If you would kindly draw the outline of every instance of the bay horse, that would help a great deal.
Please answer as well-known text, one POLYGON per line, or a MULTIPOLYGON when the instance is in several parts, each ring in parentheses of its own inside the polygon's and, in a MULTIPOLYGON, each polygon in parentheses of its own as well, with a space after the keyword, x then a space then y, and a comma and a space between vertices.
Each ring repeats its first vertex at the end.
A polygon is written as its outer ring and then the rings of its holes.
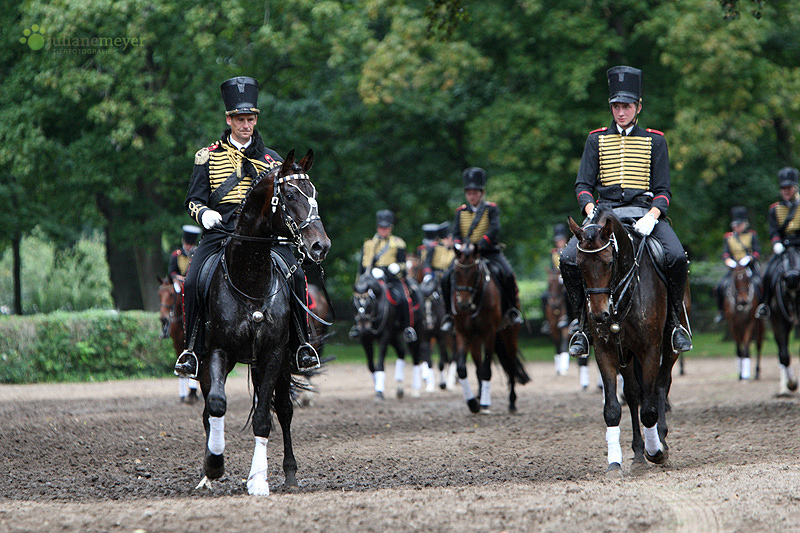
POLYGON ((586 289, 587 321, 594 342, 595 356, 603 383, 608 466, 607 475, 621 475, 620 421, 621 408, 617 393, 617 372, 624 377, 624 395, 631 414, 632 428, 633 469, 641 469, 648 461, 662 465, 668 458, 666 413, 669 409, 668 396, 672 380, 672 369, 679 356, 672 351, 668 325, 667 285, 660 277, 647 245, 648 238, 635 239, 610 209, 598 207, 582 228, 569 216, 569 227, 578 240, 577 263, 586 289), (644 427, 643 439, 639 420, 644 427))
MULTIPOLYGON (((182 289, 182 280, 176 279, 170 280, 169 276, 165 278, 157 277, 159 282, 160 316, 160 321, 162 325, 162 332, 160 337, 163 339, 170 338, 177 358, 183 350, 184 342, 183 306, 182 289)), ((194 404, 198 400, 197 391, 198 384, 196 380, 181 375, 178 379, 179 387, 179 397, 182 403, 194 404)))
POLYGON ((318 212, 317 192, 308 175, 314 158, 311 150, 297 163, 292 149, 280 167, 259 174, 244 201, 234 230, 218 262, 208 261, 199 268, 213 268, 206 303, 207 330, 205 355, 201 358, 198 377, 205 400, 203 419, 206 435, 204 477, 197 488, 207 486, 224 474, 224 423, 227 404, 225 385, 227 376, 237 363, 248 364, 254 393, 251 416, 255 447, 250 471, 246 482, 248 493, 254 495, 269 495, 267 445, 272 427, 272 411, 276 412, 282 431, 284 452, 283 465, 286 488, 297 489, 296 472, 297 466, 292 447, 291 426, 293 412, 292 391, 296 382, 292 374, 297 372, 294 360, 297 342, 292 334, 293 322, 292 300, 299 297, 293 292, 292 273, 302 261, 292 264, 274 248, 294 243, 299 253, 316 262, 322 261, 331 247, 318 212))
POLYGON ((456 339, 455 357, 458 377, 469 410, 473 413, 489 413, 491 404, 491 391, 490 387, 492 358, 495 352, 508 377, 509 393, 509 411, 513 413, 517 411, 515 383, 523 385, 530 381, 518 354, 519 323, 501 327, 502 315, 500 285, 492 275, 485 259, 480 257, 476 247, 471 243, 454 245, 456 257, 453 263, 451 283, 450 309, 453 320, 456 339), (476 367, 480 400, 476 399, 467 379, 466 355, 468 350, 476 367))
POLYGON ((770 320, 772 324, 774 336, 778 349, 778 354, 780 366, 780 380, 778 396, 789 396, 797 390, 798 382, 791 371, 791 358, 789 350, 789 337, 792 330, 797 328, 800 323, 800 253, 795 246, 788 246, 778 259, 779 263, 772 277, 773 288, 771 301, 766 303, 770 308, 770 320))
POLYGON ((764 323, 756 317, 756 309, 761 302, 751 268, 738 264, 732 269, 730 279, 725 291, 723 302, 723 313, 728 324, 729 332, 736 345, 739 367, 739 380, 750 379, 750 344, 755 343, 757 355, 755 374, 755 380, 760 378, 760 363, 764 332, 764 323))
POLYGON ((333 309, 329 300, 326 292, 322 286, 312 283, 308 283, 308 295, 309 301, 308 306, 310 310, 314 312, 314 316, 309 316, 309 323, 311 327, 311 336, 309 341, 321 357, 323 350, 325 343, 330 336, 328 332, 330 325, 334 318, 333 309))
MULTIPOLYGON (((385 360, 389 345, 395 350, 397 357, 394 375, 397 397, 401 399, 404 395, 404 378, 406 347, 410 350, 413 362, 412 395, 416 397, 420 395, 421 383, 421 362, 420 339, 407 343, 403 339, 404 326, 399 318, 398 305, 406 305, 405 302, 397 302, 391 295, 385 272, 381 268, 366 269, 357 279, 353 287, 354 328, 358 333, 350 333, 359 337, 367 359, 367 366, 372 375, 376 401, 384 400, 385 386, 385 360), (375 347, 376 343, 378 348, 377 362, 375 358, 375 347)), ((415 306, 411 309, 413 324, 421 322, 420 299, 416 285, 409 285, 415 306)))
MULTIPOLYGON (((451 355, 454 349, 454 331, 442 331, 442 327, 446 314, 446 306, 442 294, 441 283, 442 273, 437 271, 426 276, 420 287, 423 300, 422 305, 422 319, 419 333, 421 345, 421 355, 423 362, 427 362, 432 374, 433 370, 432 352, 435 344, 439 355, 438 368, 440 372, 440 378, 439 385, 442 390, 446 389, 448 385, 448 378, 451 368, 454 377, 455 365, 451 355)), ((429 383, 429 391, 433 386, 433 374, 429 383)))
MULTIPOLYGON (((550 335, 555 347, 555 367, 557 375, 566 375, 569 367, 569 360, 568 347, 570 337, 566 291, 558 270, 550 269, 547 282, 547 303, 545 307, 545 318, 548 324, 550 335)), ((584 364, 587 358, 580 358, 584 364)))

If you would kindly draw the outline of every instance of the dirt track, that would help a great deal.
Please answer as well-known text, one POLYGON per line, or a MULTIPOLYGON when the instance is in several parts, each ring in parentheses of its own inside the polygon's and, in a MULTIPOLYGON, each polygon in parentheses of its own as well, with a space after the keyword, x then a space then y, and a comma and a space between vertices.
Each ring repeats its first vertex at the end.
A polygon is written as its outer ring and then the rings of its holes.
MULTIPOLYGON (((518 389, 518 415, 507 415, 507 395, 499 367, 494 370, 493 415, 469 415, 459 390, 423 393, 422 398, 397 400, 391 393, 381 405, 373 402, 370 377, 364 365, 335 365, 316 383, 321 392, 312 408, 296 409, 293 427, 300 493, 284 492, 280 430, 269 441, 271 497, 248 497, 244 483, 254 447, 251 430, 240 431, 249 411, 250 399, 243 370, 230 380, 226 441, 227 474, 210 492, 193 490, 201 477, 203 442, 200 405, 179 405, 175 379, 72 385, 0 386, 0 465, 0 531, 196 531, 200 530, 401 531, 800 531, 800 468, 800 399, 775 399, 778 386, 777 360, 766 359, 760 382, 738 383, 733 359, 687 361, 688 376, 676 376, 671 396, 670 434, 671 460, 667 467, 652 467, 644 474, 611 481, 604 478, 605 450, 602 397, 596 390, 578 391, 576 364, 567 377, 555 377, 551 363, 528 364, 534 382, 518 389)), ((627 464, 632 457, 627 408, 622 423, 623 457, 627 464)))

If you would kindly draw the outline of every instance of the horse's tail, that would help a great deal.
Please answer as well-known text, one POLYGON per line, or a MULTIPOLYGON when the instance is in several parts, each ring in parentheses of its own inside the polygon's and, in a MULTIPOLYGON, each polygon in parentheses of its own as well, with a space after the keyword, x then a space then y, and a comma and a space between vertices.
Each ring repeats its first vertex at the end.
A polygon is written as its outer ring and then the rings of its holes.
POLYGON ((513 357, 509 352, 500 334, 495 337, 495 351, 502 366, 509 378, 516 380, 517 383, 523 385, 531 381, 530 377, 527 373, 524 366, 522 355, 519 351, 513 357))

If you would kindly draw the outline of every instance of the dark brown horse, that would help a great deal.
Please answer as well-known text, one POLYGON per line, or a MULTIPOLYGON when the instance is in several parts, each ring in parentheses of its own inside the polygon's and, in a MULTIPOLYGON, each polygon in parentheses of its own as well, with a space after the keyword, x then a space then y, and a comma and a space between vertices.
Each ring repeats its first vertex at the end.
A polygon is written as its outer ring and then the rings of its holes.
POLYGON ((330 335, 328 331, 330 324, 333 320, 333 309, 327 295, 326 291, 317 284, 308 283, 308 307, 315 314, 309 316, 309 321, 311 328, 311 335, 310 342, 314 347, 321 357, 323 351, 324 345, 330 335))
POLYGON ((796 330, 800 324, 800 252, 795 246, 788 246, 778 258, 778 264, 771 278, 772 288, 772 294, 771 301, 765 302, 770 308, 770 318, 773 328, 774 337, 777 345, 780 368, 780 376, 778 396, 791 396, 798 389, 798 380, 793 374, 791 367, 790 345, 789 338, 792 330, 796 330))
POLYGON ((485 259, 481 258, 472 243, 455 246, 456 255, 451 282, 451 297, 450 306, 456 332, 456 352, 455 356, 458 378, 471 413, 489 412, 491 403, 490 385, 492 356, 496 353, 500 362, 508 377, 509 393, 509 412, 516 412, 516 400, 515 383, 524 384, 530 380, 518 355, 518 344, 519 324, 501 326, 502 316, 500 286, 492 276, 485 259), (469 350, 477 372, 480 401, 474 395, 467 379, 466 355, 469 350))
POLYGON ((632 447, 634 453, 633 468, 642 468, 646 459, 659 465, 668 459, 666 414, 669 408, 668 396, 672 380, 672 369, 679 356, 671 349, 670 336, 666 333, 668 306, 666 286, 658 274, 644 239, 635 241, 612 211, 598 207, 597 213, 581 228, 569 217, 570 228, 578 240, 577 262, 586 288, 588 325, 594 341, 595 356, 602 378, 604 390, 604 418, 607 426, 606 439, 608 446, 608 472, 617 475, 621 473, 620 421, 621 407, 617 395, 617 372, 624 376, 624 395, 630 410, 633 434, 632 447), (640 420, 645 429, 643 440, 640 426, 640 420))
MULTIPOLYGON (((548 272, 547 295, 547 302, 545 308, 545 318, 549 327, 549 331, 555 347, 555 367, 558 375, 566 375, 568 370, 569 362, 568 346, 570 337, 566 291, 558 271, 552 269, 548 272)), ((586 357, 581 359, 585 361, 586 357)))
POLYGON ((755 316, 756 309, 760 303, 760 299, 756 285, 753 279, 753 272, 745 266, 737 264, 731 272, 730 281, 726 288, 723 303, 723 310, 730 334, 736 345, 739 367, 739 380, 750 378, 750 344, 755 343, 757 353, 755 379, 760 379, 760 363, 764 332, 764 323, 755 316))
MULTIPOLYGON (((158 277, 159 283, 160 319, 162 326, 161 338, 171 338, 176 357, 182 352, 184 344, 183 305, 182 291, 183 285, 182 280, 177 279, 170 281, 169 277, 165 278, 158 277)), ((193 404, 198 400, 197 391, 197 381, 186 377, 178 377, 180 402, 193 404)))
POLYGON ((251 416, 256 445, 246 485, 249 493, 255 495, 269 495, 267 443, 272 427, 272 410, 276 413, 282 430, 284 454, 283 467, 286 487, 296 488, 296 462, 292 450, 291 424, 293 413, 292 390, 295 383, 297 339, 293 332, 292 300, 299 298, 293 287, 290 261, 275 248, 294 243, 302 254, 315 262, 322 261, 331 246, 318 213, 316 190, 307 173, 314 162, 311 150, 296 164, 293 149, 280 167, 259 175, 244 202, 233 233, 213 271, 206 305, 208 324, 205 355, 200 361, 199 378, 205 399, 203 418, 206 435, 204 477, 198 488, 224 475, 224 418, 227 406, 225 384, 227 376, 238 362, 249 365, 254 396, 251 416))
POLYGON ((443 331, 442 327, 446 313, 446 306, 442 294, 441 283, 442 273, 437 271, 426 276, 420 286, 422 297, 422 319, 419 330, 421 356, 423 364, 427 364, 429 369, 428 390, 433 390, 434 382, 432 355, 435 344, 439 354, 438 368, 440 373, 439 387, 446 390, 448 374, 455 376, 455 367, 451 355, 454 350, 455 337, 453 331, 443 331), (452 366, 453 372, 449 372, 452 366))

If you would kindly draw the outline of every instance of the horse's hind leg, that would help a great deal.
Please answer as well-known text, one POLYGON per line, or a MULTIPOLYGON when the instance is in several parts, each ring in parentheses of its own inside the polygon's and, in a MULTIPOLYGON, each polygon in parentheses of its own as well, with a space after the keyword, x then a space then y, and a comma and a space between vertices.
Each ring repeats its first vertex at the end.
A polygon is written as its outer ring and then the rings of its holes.
POLYGON ((276 384, 276 377, 278 372, 280 359, 278 355, 273 355, 269 360, 274 363, 264 368, 251 368, 253 385, 255 393, 252 423, 255 440, 255 446, 250 470, 247 481, 248 493, 252 495, 269 496, 267 446, 272 424, 270 413, 270 408, 276 384))
POLYGON ((603 382, 604 404, 603 415, 607 427, 606 438, 608 450, 607 454, 608 466, 606 471, 607 475, 621 475, 621 466, 622 456, 620 442, 620 432, 621 406, 617 394, 617 358, 597 345, 595 349, 595 356, 603 382))
POLYGON ((631 465, 631 471, 636 472, 641 470, 646 466, 644 441, 642 437, 639 415, 641 392, 640 380, 636 372, 640 373, 640 369, 635 367, 639 362, 633 361, 620 371, 623 376, 623 385, 624 395, 631 415, 632 433, 632 443, 631 447, 634 455, 631 465))
POLYGON ((224 451, 225 447, 224 422, 227 404, 225 390, 225 383, 228 371, 227 364, 227 354, 221 350, 215 350, 210 354, 207 369, 201 377, 201 385, 205 398, 205 406, 203 418, 206 435, 206 451, 204 465, 204 474, 208 480, 219 479, 224 473, 224 451))
POLYGON ((478 381, 480 389, 480 409, 481 413, 488 414, 491 408, 491 385, 492 369, 491 365, 493 352, 493 348, 488 341, 485 346, 484 358, 480 361, 476 361, 477 369, 478 381))

